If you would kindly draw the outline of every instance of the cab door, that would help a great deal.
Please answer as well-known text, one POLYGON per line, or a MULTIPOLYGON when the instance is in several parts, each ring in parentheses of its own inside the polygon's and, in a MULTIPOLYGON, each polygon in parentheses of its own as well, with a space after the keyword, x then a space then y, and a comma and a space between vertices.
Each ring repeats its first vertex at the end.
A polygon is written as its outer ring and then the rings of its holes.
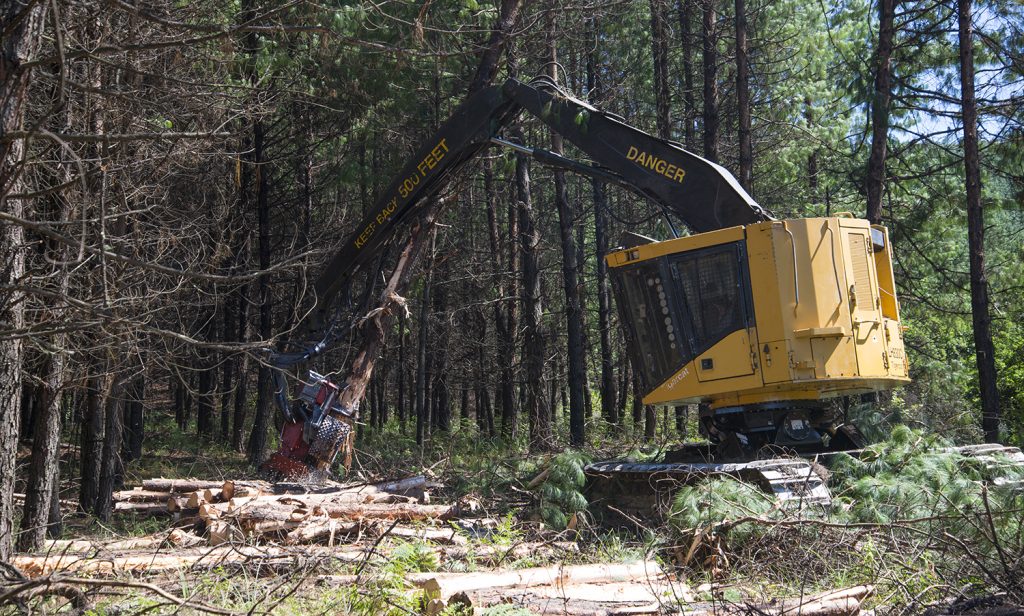
POLYGON ((885 333, 882 320, 877 273, 874 268, 874 260, 871 250, 870 228, 840 226, 846 273, 848 300, 857 359, 859 376, 882 376, 886 374, 885 333))

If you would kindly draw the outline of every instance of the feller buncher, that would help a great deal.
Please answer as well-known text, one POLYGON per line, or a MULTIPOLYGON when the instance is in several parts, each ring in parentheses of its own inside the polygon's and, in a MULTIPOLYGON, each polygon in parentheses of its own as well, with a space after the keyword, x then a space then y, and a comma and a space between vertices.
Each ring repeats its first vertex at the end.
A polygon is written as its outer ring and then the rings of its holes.
POLYGON ((489 146, 509 147, 548 165, 600 179, 640 194, 661 210, 672 228, 677 219, 693 234, 659 242, 629 232, 606 258, 631 360, 642 380, 645 405, 700 404, 700 426, 708 443, 685 447, 657 463, 604 462, 588 466, 588 475, 604 479, 605 493, 630 492, 625 483, 699 477, 712 473, 728 473, 745 478, 785 499, 827 503, 828 491, 808 460, 817 454, 859 449, 864 443, 856 427, 832 410, 831 398, 888 390, 909 381, 887 229, 847 215, 778 221, 755 202, 726 169, 571 96, 547 78, 526 83, 511 79, 473 94, 413 155, 326 267, 316 283, 317 306, 305 331, 322 332, 293 352, 273 354, 278 405, 285 418, 280 447, 264 468, 290 477, 328 470, 340 450, 348 448, 358 408, 338 403, 341 387, 310 370, 295 401, 288 400, 285 371, 307 365, 343 335, 342 320, 330 310, 354 273, 372 263, 405 222, 410 221, 468 164, 489 146), (501 138, 502 131, 525 112, 539 119, 591 158, 585 163, 501 138))

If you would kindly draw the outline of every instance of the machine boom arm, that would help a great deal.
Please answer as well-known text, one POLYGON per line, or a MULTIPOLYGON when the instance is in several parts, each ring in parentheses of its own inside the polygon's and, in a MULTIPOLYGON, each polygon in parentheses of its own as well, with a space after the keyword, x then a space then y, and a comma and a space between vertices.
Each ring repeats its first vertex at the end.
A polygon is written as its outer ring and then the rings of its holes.
POLYGON ((583 150, 601 167, 591 168, 539 149, 531 151, 540 161, 592 175, 627 186, 680 218, 696 233, 757 222, 770 217, 740 186, 733 176, 722 167, 689 152, 674 142, 659 139, 564 93, 549 82, 524 83, 511 78, 502 85, 482 89, 458 107, 449 119, 419 148, 324 269, 315 286, 321 307, 327 305, 352 273, 374 256, 404 221, 415 215, 428 198, 434 197, 460 168, 491 144, 493 138, 525 110, 583 150))

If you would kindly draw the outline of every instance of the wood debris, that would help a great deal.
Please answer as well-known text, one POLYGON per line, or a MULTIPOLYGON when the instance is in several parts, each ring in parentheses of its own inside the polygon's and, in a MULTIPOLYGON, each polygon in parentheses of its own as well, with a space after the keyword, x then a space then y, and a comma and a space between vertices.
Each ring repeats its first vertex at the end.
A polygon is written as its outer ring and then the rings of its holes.
POLYGON ((169 514, 182 518, 195 518, 192 530, 207 537, 209 545, 216 546, 227 542, 266 541, 289 544, 323 543, 334 544, 337 539, 359 530, 361 521, 383 520, 401 522, 444 520, 453 517, 456 507, 426 504, 429 500, 426 477, 417 476, 397 481, 374 484, 342 484, 334 482, 313 486, 296 483, 271 483, 260 481, 214 481, 191 479, 153 479, 144 481, 140 487, 115 493, 115 511, 145 515, 169 514))

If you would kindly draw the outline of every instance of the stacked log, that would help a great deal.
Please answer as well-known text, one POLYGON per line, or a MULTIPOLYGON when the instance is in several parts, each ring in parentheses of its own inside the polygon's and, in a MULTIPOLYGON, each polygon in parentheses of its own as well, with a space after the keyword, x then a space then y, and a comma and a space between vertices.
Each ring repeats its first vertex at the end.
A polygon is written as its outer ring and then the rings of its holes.
POLYGON ((195 519, 194 530, 206 534, 211 546, 229 542, 270 540, 290 544, 324 543, 333 544, 342 537, 359 532, 364 521, 404 522, 448 519, 455 510, 448 506, 430 505, 426 479, 419 476, 393 482, 347 485, 332 482, 313 486, 296 483, 271 483, 259 481, 214 481, 191 479, 151 479, 134 489, 115 493, 115 511, 149 515, 172 514, 186 520, 195 519))

